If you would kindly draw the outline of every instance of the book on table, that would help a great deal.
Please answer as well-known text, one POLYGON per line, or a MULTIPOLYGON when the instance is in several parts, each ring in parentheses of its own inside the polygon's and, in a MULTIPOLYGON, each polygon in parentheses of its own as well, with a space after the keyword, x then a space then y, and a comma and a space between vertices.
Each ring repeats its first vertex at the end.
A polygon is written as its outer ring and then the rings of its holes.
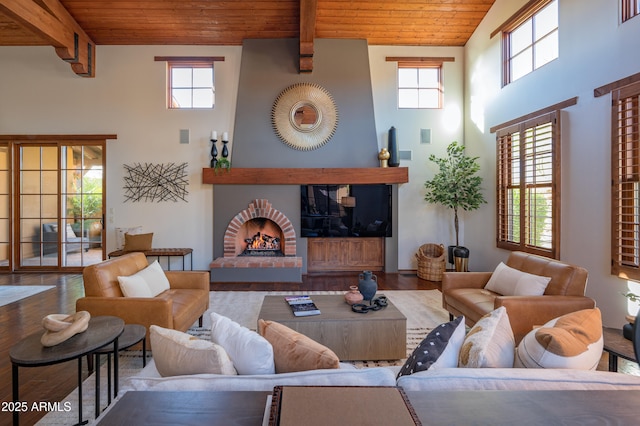
POLYGON ((321 312, 310 297, 310 296, 305 295, 303 296, 291 296, 285 297, 285 301, 288 303, 291 308, 294 315, 297 316, 304 316, 319 315, 321 312))

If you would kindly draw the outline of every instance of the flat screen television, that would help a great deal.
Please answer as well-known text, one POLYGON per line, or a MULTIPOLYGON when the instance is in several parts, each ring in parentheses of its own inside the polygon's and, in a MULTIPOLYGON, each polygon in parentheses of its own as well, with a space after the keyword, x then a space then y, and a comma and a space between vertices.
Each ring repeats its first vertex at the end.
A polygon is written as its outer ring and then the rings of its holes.
POLYGON ((300 189, 301 193, 301 222, 300 236, 324 238, 337 237, 392 237, 392 185, 378 184, 368 184, 366 185, 302 185, 300 189))

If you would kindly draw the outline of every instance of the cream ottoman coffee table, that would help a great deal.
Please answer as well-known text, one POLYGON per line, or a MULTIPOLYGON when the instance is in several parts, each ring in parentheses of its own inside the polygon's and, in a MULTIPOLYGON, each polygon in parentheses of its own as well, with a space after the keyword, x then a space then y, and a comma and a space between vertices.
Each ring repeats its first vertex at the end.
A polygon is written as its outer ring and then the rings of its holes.
POLYGON ((332 349, 341 361, 348 360, 394 360, 406 358, 406 318, 389 300, 388 307, 375 311, 370 311, 366 314, 353 312, 350 306, 346 303, 343 295, 312 295, 311 298, 321 311, 320 315, 301 317, 294 316, 284 296, 265 296, 258 318, 277 322, 287 326, 332 349))

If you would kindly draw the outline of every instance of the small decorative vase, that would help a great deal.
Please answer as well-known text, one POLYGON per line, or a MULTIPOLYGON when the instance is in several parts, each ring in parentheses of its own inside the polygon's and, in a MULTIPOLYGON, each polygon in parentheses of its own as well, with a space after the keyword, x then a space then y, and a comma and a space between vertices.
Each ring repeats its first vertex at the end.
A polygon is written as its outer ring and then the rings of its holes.
POLYGON ((350 291, 346 292, 344 296, 347 304, 351 305, 363 302, 364 297, 363 296, 358 289, 358 286, 350 286, 350 291))
POLYGON ((387 148, 382 148, 378 155, 378 158, 380 162, 380 167, 384 168, 388 167, 388 161, 390 157, 390 154, 387 148))
POLYGON ((399 151, 396 136, 396 128, 392 126, 389 130, 388 135, 388 149, 390 156, 388 160, 388 167, 398 167, 400 164, 399 155, 399 151))
POLYGON ((363 273, 359 274, 359 279, 358 288, 363 297, 363 299, 370 302, 374 298, 377 291, 377 276, 370 271, 363 271, 363 273))

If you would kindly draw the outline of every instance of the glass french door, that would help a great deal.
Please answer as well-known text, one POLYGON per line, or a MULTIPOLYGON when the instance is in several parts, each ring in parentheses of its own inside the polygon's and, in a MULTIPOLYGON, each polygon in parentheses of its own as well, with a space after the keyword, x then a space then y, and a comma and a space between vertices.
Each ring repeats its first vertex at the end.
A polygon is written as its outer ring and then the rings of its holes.
POLYGON ((8 142, 7 143, 0 143, 0 270, 8 270, 11 265, 11 223, 10 219, 11 215, 11 157, 11 153, 8 142))
POLYGON ((16 204, 15 208, 17 244, 15 269, 80 270, 85 266, 102 261, 105 256, 105 246, 103 238, 104 198, 104 142, 87 142, 75 141, 65 142, 53 141, 38 143, 24 143, 16 144, 15 162, 16 204))

